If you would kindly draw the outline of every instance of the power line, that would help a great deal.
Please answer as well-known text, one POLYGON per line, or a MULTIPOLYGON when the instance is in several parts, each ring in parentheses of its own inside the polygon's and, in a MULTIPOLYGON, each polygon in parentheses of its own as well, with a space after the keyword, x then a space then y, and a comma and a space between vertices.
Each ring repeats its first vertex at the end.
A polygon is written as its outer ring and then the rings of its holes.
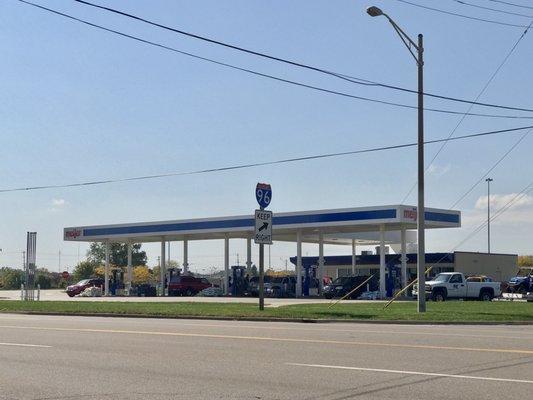
POLYGON ((507 23, 500 21, 481 18, 466 15, 435 8, 427 6, 422 5, 408 1, 404 0, 396 0, 396 1, 413 6, 445 14, 472 20, 494 24, 505 26, 513 27, 526 28, 527 25, 507 23))
MULTIPOLYGON (((244 164, 191 171, 175 172, 115 179, 108 179, 93 181, 64 184, 0 189, 0 193, 41 190, 47 189, 66 188, 89 186, 125 182, 145 180, 178 176, 195 175, 244 169, 262 166, 282 164, 318 159, 322 159, 343 156, 368 153, 405 148, 417 146, 417 142, 409 143, 349 151, 298 157, 269 161, 244 164)), ((533 129, 533 126, 520 127, 479 133, 453 137, 455 138, 438 139, 426 141, 424 144, 433 144, 451 140, 460 140, 488 136, 505 133, 516 132, 527 129, 533 129)))
POLYGON ((531 6, 520 5, 518 4, 505 1, 497 0, 487 0, 489 1, 497 3, 499 3, 503 4, 520 8, 529 9, 533 9, 533 7, 531 6))
MULTIPOLYGON (((476 101, 483 95, 496 76, 506 63, 515 50, 528 32, 531 26, 531 22, 526 29, 522 33, 513 45, 504 58, 490 77, 476 97, 475 100, 476 101)), ((449 135, 448 138, 452 137, 463 122, 472 108, 473 108, 473 105, 470 105, 465 114, 462 115, 462 116, 449 135)), ((444 142, 440 147, 433 157, 424 172, 426 172, 446 146, 447 142, 444 142)), ((407 193, 402 200, 401 203, 404 203, 413 191, 417 184, 417 182, 415 182, 407 193)))
MULTIPOLYGON (((269 79, 288 84, 339 96, 364 101, 397 107, 417 110, 417 106, 381 100, 360 96, 303 83, 252 70, 212 59, 204 57, 155 42, 144 39, 93 23, 40 5, 23 0, 17 0, 20 2, 89 26, 130 39, 176 53, 232 69, 269 79)), ((469 113, 470 116, 493 118, 512 119, 533 119, 533 117, 514 115, 484 114, 482 113, 469 113)), ((424 108, 424 110, 437 113, 457 115, 462 115, 465 113, 457 111, 429 108, 424 108)), ((516 110, 527 111, 529 109, 518 109, 516 110)))
MULTIPOLYGON (((397 86, 368 80, 344 74, 331 71, 299 62, 271 55, 221 41, 168 26, 128 13, 109 7, 103 6, 82 0, 73 0, 74 1, 92 7, 100 9, 126 17, 182 35, 239 51, 264 58, 302 68, 325 74, 357 84, 368 86, 376 86, 405 92, 418 94, 418 91, 397 86)), ((480 106, 507 109, 511 110, 533 112, 533 109, 504 106, 486 103, 477 103, 467 100, 424 92, 424 95, 430 97, 457 102, 475 104, 480 106)), ((18 1, 27 2, 22 0, 18 1)))
POLYGON ((507 211, 517 201, 521 198, 529 193, 533 188, 533 182, 531 182, 503 206, 499 209, 492 215, 488 221, 485 221, 478 226, 469 234, 458 244, 452 248, 452 250, 444 254, 435 264, 439 264, 461 246, 469 240, 480 232, 488 223, 493 221, 507 211))
POLYGON ((480 184, 500 163, 520 144, 533 130, 528 130, 499 158, 472 186, 462 195, 456 200, 450 208, 454 208, 458 204, 480 184))
POLYGON ((460 4, 472 7, 491 11, 495 12, 500 13, 517 16, 528 18, 533 18, 533 15, 529 15, 518 13, 503 10, 491 8, 492 7, 487 7, 475 4, 474 4, 460 0, 451 0, 454 1, 460 4))

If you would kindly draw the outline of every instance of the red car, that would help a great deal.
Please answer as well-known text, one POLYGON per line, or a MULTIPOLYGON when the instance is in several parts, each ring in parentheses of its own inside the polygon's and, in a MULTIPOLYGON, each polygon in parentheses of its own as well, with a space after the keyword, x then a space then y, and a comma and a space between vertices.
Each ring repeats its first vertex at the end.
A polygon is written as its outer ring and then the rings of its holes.
POLYGON ((98 287, 103 288, 104 284, 104 279, 100 278, 93 278, 87 279, 82 280, 75 284, 67 287, 66 292, 70 298, 83 292, 86 288, 93 287, 98 287))
POLYGON ((168 291, 169 295, 174 296, 183 295, 188 296, 192 296, 205 289, 214 286, 205 278, 199 278, 191 276, 176 276, 171 279, 168 285, 168 291))

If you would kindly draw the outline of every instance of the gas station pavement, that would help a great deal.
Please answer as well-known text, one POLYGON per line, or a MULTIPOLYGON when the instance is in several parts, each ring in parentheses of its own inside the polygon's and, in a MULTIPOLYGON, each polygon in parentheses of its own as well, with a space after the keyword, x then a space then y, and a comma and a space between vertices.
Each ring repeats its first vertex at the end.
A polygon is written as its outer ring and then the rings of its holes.
POLYGON ((486 399, 529 399, 533 390, 533 326, 463 326, 339 324, 307 324, 295 323, 145 319, 0 314, 0 399, 191 399, 307 399, 341 400, 354 399, 486 399))
MULTIPOLYGON (((69 297, 64 291, 52 289, 50 290, 41 290, 40 296, 42 301, 107 301, 130 302, 206 302, 229 303, 246 303, 257 304, 259 298, 253 297, 207 297, 193 296, 137 297, 109 296, 111 297, 69 297)), ((276 307, 288 305, 319 303, 329 303, 333 300, 329 300, 322 298, 265 298, 265 305, 268 307, 276 307)), ((7 290, 5 291, 0 291, 0 300, 21 300, 20 290, 7 290)), ((365 302, 365 300, 358 300, 358 302, 365 302)), ((374 300, 368 300, 371 302, 377 302, 374 300)))

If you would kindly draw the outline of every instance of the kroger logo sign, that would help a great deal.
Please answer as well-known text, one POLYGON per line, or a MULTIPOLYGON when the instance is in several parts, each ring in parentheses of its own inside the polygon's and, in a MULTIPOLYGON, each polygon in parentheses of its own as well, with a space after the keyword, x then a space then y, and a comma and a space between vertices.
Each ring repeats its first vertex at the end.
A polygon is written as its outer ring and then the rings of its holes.
POLYGON ((65 231, 65 239, 75 239, 82 236, 82 230, 80 229, 71 229, 73 230, 69 230, 65 231))
POLYGON ((409 219, 415 221, 417 220, 417 211, 415 210, 404 210, 404 216, 403 214, 404 219, 409 219))

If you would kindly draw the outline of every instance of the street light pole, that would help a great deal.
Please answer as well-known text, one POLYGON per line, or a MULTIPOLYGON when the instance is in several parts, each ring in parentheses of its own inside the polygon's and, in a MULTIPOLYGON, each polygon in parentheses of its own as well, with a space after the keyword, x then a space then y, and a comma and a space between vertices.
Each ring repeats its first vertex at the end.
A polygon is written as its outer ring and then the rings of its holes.
POLYGON ((378 7, 372 6, 367 9, 367 13, 372 17, 385 16, 391 24, 417 63, 418 71, 418 139, 417 143, 418 153, 418 193, 417 216, 418 246, 417 263, 418 293, 418 312, 422 313, 426 311, 426 302, 425 295, 421 295, 425 290, 425 215, 424 192, 424 111, 423 104, 424 100, 423 83, 423 68, 424 64, 423 57, 423 34, 418 34, 418 43, 416 43, 397 25, 395 21, 380 9, 378 7), (412 48, 416 49, 416 55, 413 51, 412 48))
POLYGON ((486 179, 487 185, 487 194, 488 192, 487 199, 487 234, 488 234, 487 238, 488 242, 487 241, 488 247, 488 254, 492 253, 491 252, 490 227, 490 184, 493 180, 492 178, 488 178, 486 179))

